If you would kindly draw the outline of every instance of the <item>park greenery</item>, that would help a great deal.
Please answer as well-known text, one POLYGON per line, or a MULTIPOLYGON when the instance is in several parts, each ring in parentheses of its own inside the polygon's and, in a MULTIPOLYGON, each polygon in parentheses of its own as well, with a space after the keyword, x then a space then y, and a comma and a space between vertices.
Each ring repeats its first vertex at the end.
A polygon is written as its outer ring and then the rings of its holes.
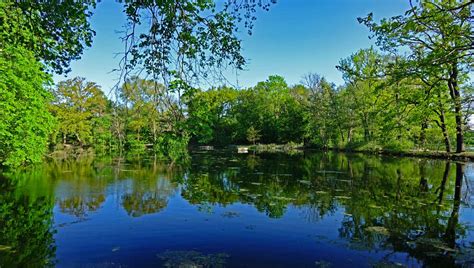
POLYGON ((221 6, 210 0, 124 2, 124 9, 128 22, 124 38, 126 48, 119 72, 121 79, 113 94, 107 95, 99 85, 80 77, 68 79, 53 85, 51 73, 68 73, 70 61, 79 59, 85 47, 91 46, 94 33, 89 22, 96 4, 92 1, 79 2, 39 3, 28 1, 0 2, 0 163, 5 166, 16 166, 40 161, 45 154, 82 150, 109 153, 154 151, 157 155, 175 160, 185 158, 188 147, 194 145, 226 146, 233 144, 287 144, 323 149, 402 152, 411 151, 444 151, 448 153, 463 153, 474 138, 468 122, 473 113, 474 85, 470 79, 474 62, 472 1, 462 0, 418 0, 402 15, 374 22, 372 13, 357 20, 369 29, 377 47, 359 49, 336 64, 346 83, 338 86, 315 73, 304 75, 300 84, 288 85, 283 76, 274 75, 250 88, 237 88, 217 82, 208 89, 203 82, 220 76, 221 70, 227 66, 240 70, 245 66, 238 30, 240 25, 252 33, 257 8, 268 10, 275 1, 227 1, 221 6))

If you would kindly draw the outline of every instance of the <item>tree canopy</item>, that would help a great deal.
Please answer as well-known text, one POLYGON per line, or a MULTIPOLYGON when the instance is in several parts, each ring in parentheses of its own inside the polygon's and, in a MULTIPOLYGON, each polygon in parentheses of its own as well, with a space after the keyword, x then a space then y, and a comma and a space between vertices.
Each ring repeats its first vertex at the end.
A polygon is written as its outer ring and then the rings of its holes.
POLYGON ((410 1, 410 8, 403 14, 375 22, 373 13, 357 20, 369 29, 377 47, 360 49, 338 63, 345 84, 338 86, 316 73, 304 75, 300 84, 289 85, 283 76, 273 75, 251 87, 238 89, 228 85, 222 79, 222 71, 228 68, 242 69, 247 63, 242 53, 240 27, 251 34, 258 9, 268 10, 276 1, 228 0, 221 3, 211 0, 181 1, 125 1, 122 6, 128 22, 123 38, 125 49, 120 66, 120 77, 114 99, 109 99, 95 82, 76 77, 51 86, 50 73, 68 73, 71 61, 79 59, 85 48, 91 46, 94 33, 89 22, 96 2, 77 2, 65 1, 60 3, 0 2, 0 60, 2 71, 2 118, 0 131, 2 153, 0 160, 6 166, 38 161, 48 148, 63 149, 69 145, 100 150, 116 151, 129 150, 140 154, 149 149, 165 157, 183 158, 188 145, 270 144, 289 144, 326 149, 397 151, 429 150, 462 153, 473 138, 468 121, 473 113, 473 86, 470 80, 473 64, 472 1, 430 0, 410 1))

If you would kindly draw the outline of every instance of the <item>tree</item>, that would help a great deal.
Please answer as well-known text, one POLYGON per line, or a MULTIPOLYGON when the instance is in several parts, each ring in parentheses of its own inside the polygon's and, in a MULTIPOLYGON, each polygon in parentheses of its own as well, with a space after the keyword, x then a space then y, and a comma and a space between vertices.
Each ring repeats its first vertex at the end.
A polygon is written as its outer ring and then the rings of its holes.
POLYGON ((44 87, 51 83, 51 79, 44 70, 53 71, 60 73, 67 72, 70 61, 79 58, 85 46, 90 46, 92 39, 93 33, 87 20, 90 16, 89 7, 94 5, 80 2, 64 1, 60 3, 43 3, 23 1, 1 1, 0 6, 0 106, 0 165, 15 166, 25 163, 38 162, 47 148, 47 141, 53 127, 54 121, 47 109, 47 105, 51 97, 44 87))
POLYGON ((53 91, 55 98, 51 105, 51 113, 58 119, 59 123, 58 127, 59 135, 62 139, 63 144, 67 143, 68 139, 73 142, 78 142, 80 146, 91 144, 93 140, 94 125, 97 126, 97 119, 104 116, 107 108, 108 102, 104 94, 98 85, 93 82, 86 81, 85 78, 78 77, 59 82, 57 86, 53 91))
POLYGON ((456 153, 464 152, 464 128, 465 124, 463 120, 461 87, 474 63, 473 57, 474 49, 473 42, 472 11, 471 6, 473 1, 467 0, 454 1, 450 0, 433 1, 429 0, 421 0, 414 4, 410 0, 411 8, 403 15, 381 20, 380 23, 374 23, 372 13, 364 18, 359 18, 359 22, 366 25, 376 38, 376 43, 384 50, 396 53, 402 51, 408 50, 411 68, 402 72, 409 74, 416 72, 429 73, 437 78, 446 85, 445 89, 449 94, 455 115, 456 127, 456 153))
POLYGON ((261 140, 265 143, 276 143, 301 142, 304 131, 304 110, 300 102, 295 97, 296 92, 289 88, 283 77, 276 75, 272 75, 265 81, 261 81, 254 87, 245 90, 241 90, 236 103, 232 111, 238 123, 236 127, 237 129, 237 135, 241 141, 245 141, 248 128, 252 126, 261 131, 261 140))
POLYGON ((53 96, 45 90, 44 86, 51 83, 51 77, 42 71, 43 66, 35 60, 33 54, 24 48, 11 46, 6 46, 0 50, 0 164, 8 166, 16 166, 26 163, 32 163, 40 161, 47 147, 49 135, 52 131, 55 121, 47 109, 47 104, 53 96))
POLYGON ((338 146, 337 137, 340 133, 337 118, 339 106, 337 102, 337 94, 335 85, 329 82, 323 77, 317 74, 309 74, 304 77, 303 82, 309 91, 307 111, 309 115, 308 129, 306 134, 317 147, 327 148, 331 146, 329 145, 338 146))
POLYGON ((267 10, 276 0, 247 0, 243 1, 227 0, 222 3, 212 0, 180 0, 176 1, 127 1, 124 10, 128 20, 128 26, 124 36, 126 49, 121 68, 123 79, 134 70, 144 71, 155 80, 163 81, 168 91, 170 88, 170 84, 177 79, 183 87, 196 84, 200 78, 206 81, 212 78, 222 79, 221 70, 230 66, 237 69, 242 69, 245 64, 245 59, 241 54, 241 41, 237 34, 240 23, 251 33, 257 7, 267 10))
POLYGON ((227 87, 212 89, 205 91, 198 91, 192 94, 186 103, 188 116, 186 122, 186 126, 189 132, 194 136, 196 141, 201 144, 210 143, 222 145, 231 143, 236 135, 235 133, 237 125, 233 112, 239 92, 233 88, 227 87))
POLYGON ((0 4, 0 47, 4 47, 7 44, 17 47, 22 47, 32 52, 36 59, 42 61, 49 70, 59 74, 70 71, 69 67, 70 61, 79 59, 85 47, 92 45, 92 38, 95 33, 91 28, 88 20, 92 14, 91 9, 95 7, 95 1, 71 1, 49 2, 23 1, 2 1, 0 4))
POLYGON ((358 128, 362 128, 363 134, 363 140, 370 149, 383 149, 399 151, 415 149, 425 149, 438 148, 441 134, 447 149, 449 152, 449 130, 451 114, 446 106, 444 99, 443 91, 439 91, 439 85, 429 76, 408 75, 400 73, 410 68, 408 59, 399 55, 392 55, 382 54, 371 48, 361 50, 341 61, 337 67, 343 74, 346 84, 343 88, 341 94, 345 95, 343 104, 349 105, 346 110, 353 113, 352 123, 347 124, 354 130, 353 134, 357 134, 358 128))
POLYGON ((354 110, 359 118, 363 128, 365 141, 369 142, 372 138, 376 129, 376 123, 375 118, 381 110, 377 109, 380 102, 380 97, 381 91, 377 90, 381 87, 382 67, 382 56, 376 52, 373 48, 368 49, 362 49, 345 59, 341 60, 337 68, 343 72, 343 77, 348 84, 351 94, 354 99, 354 110))
POLYGON ((253 144, 254 146, 257 140, 258 141, 259 140, 261 136, 260 137, 260 132, 257 130, 252 126, 247 130, 247 140, 253 144))

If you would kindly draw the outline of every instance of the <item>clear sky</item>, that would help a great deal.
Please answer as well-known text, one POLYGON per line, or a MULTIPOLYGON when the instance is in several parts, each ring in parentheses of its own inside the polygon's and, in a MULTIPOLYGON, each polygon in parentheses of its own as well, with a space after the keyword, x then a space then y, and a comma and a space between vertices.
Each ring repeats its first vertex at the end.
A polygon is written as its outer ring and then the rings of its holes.
MULTIPOLYGON (((242 34, 243 44, 243 55, 249 60, 245 71, 240 72, 238 76, 238 84, 243 87, 253 86, 259 81, 265 80, 269 75, 276 74, 283 76, 290 85, 300 82, 303 75, 312 72, 318 73, 325 76, 329 80, 339 85, 343 83, 341 75, 335 68, 341 58, 347 57, 361 48, 367 48, 374 44, 368 37, 369 33, 365 27, 357 22, 357 18, 373 11, 375 19, 402 14, 408 7, 408 0, 279 0, 271 8, 269 12, 260 11, 252 35, 242 34)), ((102 86, 103 90, 107 92, 116 84, 118 74, 110 71, 118 67, 119 57, 115 55, 123 50, 123 45, 120 39, 120 31, 125 23, 125 16, 122 11, 122 4, 109 0, 99 2, 91 20, 92 26, 96 33, 92 47, 86 49, 81 59, 72 63, 72 71, 67 77, 81 76, 102 86)), ((65 76, 54 76, 55 81, 64 80, 65 76)), ((235 75, 228 77, 231 82, 235 82, 237 78, 235 75)))

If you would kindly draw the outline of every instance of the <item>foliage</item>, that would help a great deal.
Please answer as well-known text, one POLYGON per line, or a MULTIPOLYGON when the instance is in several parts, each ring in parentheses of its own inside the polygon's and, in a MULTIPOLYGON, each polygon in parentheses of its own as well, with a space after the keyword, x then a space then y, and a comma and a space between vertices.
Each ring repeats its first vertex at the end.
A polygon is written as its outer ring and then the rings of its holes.
POLYGON ((185 135, 180 137, 173 135, 169 133, 165 133, 164 135, 160 136, 157 142, 154 147, 155 152, 163 155, 164 156, 168 157, 173 161, 185 161, 188 157, 188 148, 187 148, 189 141, 189 136, 185 135))
MULTIPOLYGON (((468 75, 473 66, 472 47, 472 13, 470 1, 436 1, 422 0, 415 2, 405 14, 375 22, 371 13, 358 21, 368 27, 381 51, 374 48, 362 49, 340 61, 337 67, 342 73, 345 84, 338 87, 318 74, 307 74, 300 84, 289 86, 282 76, 274 75, 250 88, 240 89, 224 86, 203 90, 200 79, 218 73, 228 65, 241 70, 245 63, 237 33, 241 23, 251 33, 258 6, 267 11, 274 1, 242 1, 228 0, 221 4, 209 0, 195 1, 124 2, 124 10, 129 23, 125 35, 126 50, 122 65, 121 82, 114 101, 108 100, 98 85, 83 78, 74 78, 59 83, 52 91, 55 97, 49 109, 59 123, 50 141, 61 149, 68 146, 93 147, 98 151, 125 149, 140 154, 152 149, 159 155, 173 159, 186 158, 188 144, 224 145, 259 142, 265 144, 301 144, 322 149, 343 149, 377 151, 440 150, 453 151, 453 141, 458 153, 464 150, 465 143, 469 143, 468 118, 472 116, 473 88, 468 75)), ((0 122, 0 161, 9 166, 38 161, 46 148, 46 137, 50 135, 53 120, 43 106, 50 98, 43 88, 49 80, 43 69, 60 73, 67 72, 70 61, 79 58, 85 46, 90 46, 94 34, 88 21, 96 2, 48 4, 22 2, 0 3, 0 27, 1 60, 4 79, 1 114, 5 119, 0 122), (19 64, 7 69, 17 56, 19 64), (27 112, 25 107, 36 107, 27 112)))
POLYGON ((252 126, 247 130, 247 140, 253 144, 255 145, 256 141, 258 141, 259 140, 261 136, 260 137, 260 132, 257 130, 252 126))
POLYGON ((54 202, 50 199, 43 197, 37 197, 25 196, 19 197, 15 195, 15 189, 18 185, 17 181, 0 176, 0 227, 0 245, 5 248, 0 249, 0 265, 3 267, 23 267, 27 266, 50 267, 54 267, 55 250, 52 223, 52 215, 54 202))
POLYGON ((2 1, 0 4, 0 47, 5 47, 7 44, 15 47, 22 47, 32 52, 35 58, 41 61, 51 70, 60 74, 69 71, 69 63, 80 58, 85 46, 91 46, 92 42, 92 38, 95 33, 91 28, 88 20, 92 13, 90 9, 96 6, 94 1, 72 1, 50 2, 22 1, 2 1))
POLYGON ((199 91, 195 92, 189 96, 186 103, 187 107, 188 117, 186 121, 188 130, 195 138, 198 143, 204 144, 208 143, 225 144, 232 142, 233 131, 237 125, 235 118, 233 118, 231 109, 235 106, 239 92, 233 88, 223 87, 224 88, 212 89, 205 91, 199 91))
POLYGON ((39 162, 47 148, 47 140, 53 127, 53 119, 47 109, 47 104, 51 98, 50 94, 44 89, 51 81, 50 76, 45 74, 44 69, 60 73, 67 72, 70 61, 79 58, 85 46, 90 46, 94 32, 90 28, 88 21, 90 14, 89 7, 96 5, 82 2, 41 3, 24 1, 1 1, 0 6, 0 105, 0 164, 8 166, 15 166, 26 163, 39 162))
POLYGON ((267 81, 260 82, 253 88, 238 90, 226 87, 197 92, 190 97, 187 103, 189 128, 198 143, 208 143, 220 145, 235 143, 244 143, 248 141, 247 136, 248 129, 252 127, 260 131, 261 139, 264 143, 272 143, 301 142, 304 130, 304 108, 295 96, 295 91, 287 85, 283 77, 279 76, 270 76, 267 81))
POLYGON ((382 20, 378 23, 374 22, 372 13, 364 18, 359 18, 359 22, 365 24, 373 34, 376 39, 376 43, 384 50, 393 53, 409 52, 404 62, 395 61, 391 67, 391 73, 396 77, 415 77, 423 82, 425 87, 421 88, 428 97, 432 97, 432 88, 442 87, 444 93, 450 97, 450 103, 453 107, 456 127, 456 153, 464 152, 464 133, 466 124, 462 109, 463 97, 461 93, 461 85, 466 82, 467 76, 474 65, 472 39, 473 32, 472 21, 472 2, 467 0, 454 1, 450 0, 433 1, 429 0, 421 0, 411 4, 411 7, 405 14, 382 20))
POLYGON ((196 1, 180 0, 178 1, 152 1, 138 2, 134 1, 126 2, 124 8, 129 24, 125 37, 127 44, 126 58, 124 57, 127 70, 135 68, 143 69, 155 79, 163 79, 166 83, 172 75, 188 84, 199 77, 210 77, 218 72, 229 65, 241 70, 245 63, 245 59, 241 54, 241 41, 237 35, 239 22, 245 20, 244 26, 250 31, 257 5, 267 11, 273 0, 269 4, 265 1, 243 1, 227 0, 221 5, 212 0, 202 0, 196 1))
POLYGON ((47 104, 52 96, 45 90, 44 86, 51 82, 50 76, 45 74, 42 70, 42 65, 35 60, 32 54, 24 48, 8 46, 0 50, 0 160, 0 164, 8 166, 16 166, 26 163, 40 162, 47 148, 48 139, 54 125, 54 120, 47 110, 47 104))
POLYGON ((50 107, 51 112, 58 119, 58 136, 60 141, 64 144, 77 142, 81 145, 92 144, 93 138, 104 133, 109 122, 105 116, 108 102, 103 92, 98 85, 92 82, 87 82, 85 78, 78 77, 59 82, 57 86, 53 91, 55 97, 50 107))

